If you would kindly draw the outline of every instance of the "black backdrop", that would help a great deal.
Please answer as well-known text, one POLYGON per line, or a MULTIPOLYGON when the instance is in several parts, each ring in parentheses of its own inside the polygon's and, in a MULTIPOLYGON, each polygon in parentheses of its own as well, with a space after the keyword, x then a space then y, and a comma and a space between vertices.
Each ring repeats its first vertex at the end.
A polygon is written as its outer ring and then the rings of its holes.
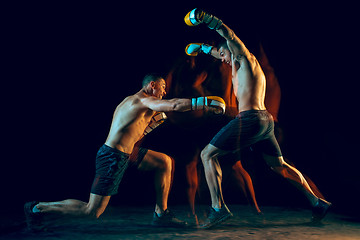
MULTIPOLYGON (((114 108, 125 97, 139 90, 142 77, 149 72, 160 72, 165 76, 178 58, 184 56, 184 48, 188 42, 207 42, 218 38, 217 34, 203 27, 189 28, 184 24, 183 16, 194 7, 201 7, 215 14, 234 30, 249 48, 261 41, 279 80, 283 92, 279 117, 287 137, 283 152, 297 164, 298 168, 311 177, 329 200, 335 203, 335 209, 352 214, 359 213, 359 208, 354 205, 360 200, 357 195, 360 181, 359 172, 357 112, 356 90, 358 78, 355 64, 357 59, 356 20, 352 14, 351 7, 344 4, 335 6, 301 2, 287 5, 232 1, 215 5, 171 2, 163 3, 153 1, 144 4, 130 2, 125 4, 94 3, 74 4, 53 3, 39 4, 29 3, 4 6, 3 50, 2 105, 2 160, 0 180, 2 211, 21 210, 24 201, 35 200, 51 201, 72 198, 87 200, 94 172, 95 154, 106 138, 114 108)), ((294 203, 299 206, 306 206, 306 200, 267 170, 256 171, 248 164, 259 181, 254 181, 260 205, 294 203), (272 178, 273 184, 259 180, 264 172, 272 178)), ((112 200, 112 204, 152 204, 154 200, 151 173, 139 173, 130 170, 120 188, 120 193, 112 200)), ((155 149, 179 149, 175 155, 186 152, 179 143, 171 143, 172 136, 169 124, 165 124, 148 137, 156 140, 155 149)), ((170 204, 186 203, 184 173, 181 163, 177 163, 174 186, 170 196, 170 204)), ((235 203, 245 203, 244 196, 230 184, 225 190, 225 200, 235 203)), ((204 203, 208 200, 204 189, 204 203)), ((260 170, 266 167, 259 163, 260 170)), ((153 147, 148 139, 147 146, 153 147)), ((185 134, 180 137, 187 141, 185 134)))

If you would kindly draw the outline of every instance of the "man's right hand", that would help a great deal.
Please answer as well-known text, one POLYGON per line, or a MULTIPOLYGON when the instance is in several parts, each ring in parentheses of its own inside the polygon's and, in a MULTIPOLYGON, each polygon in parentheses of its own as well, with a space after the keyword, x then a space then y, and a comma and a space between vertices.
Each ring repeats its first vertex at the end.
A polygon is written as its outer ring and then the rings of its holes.
POLYGON ((224 114, 226 109, 226 105, 224 100, 220 97, 216 96, 206 96, 208 97, 204 97, 192 98, 192 104, 191 109, 194 110, 208 110, 212 111, 216 114, 224 114))
POLYGON ((213 29, 218 30, 222 25, 222 21, 216 17, 199 9, 195 8, 186 15, 184 19, 185 23, 189 26, 194 26, 204 23, 211 29, 213 29))
POLYGON ((197 56, 199 52, 200 53, 202 52, 206 54, 211 54, 211 49, 212 51, 213 46, 208 45, 203 43, 191 43, 187 45, 185 49, 186 54, 190 56, 197 56))

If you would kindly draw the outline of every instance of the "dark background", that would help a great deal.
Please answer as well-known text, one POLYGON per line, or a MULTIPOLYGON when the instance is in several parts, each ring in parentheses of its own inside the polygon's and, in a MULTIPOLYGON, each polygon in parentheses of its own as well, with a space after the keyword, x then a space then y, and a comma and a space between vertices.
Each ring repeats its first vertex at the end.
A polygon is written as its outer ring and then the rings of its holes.
MULTIPOLYGON (((2 34, 3 65, 2 76, 2 154, 0 171, 1 211, 22 211, 23 202, 32 200, 51 201, 72 198, 87 200, 95 169, 94 163, 97 150, 104 143, 110 126, 113 110, 123 98, 138 91, 141 87, 141 80, 148 72, 159 72, 165 76, 179 58, 184 57, 184 47, 191 42, 207 42, 218 39, 218 34, 204 27, 190 28, 185 25, 183 18, 187 12, 196 7, 201 7, 222 19, 250 48, 261 41, 278 78, 282 91, 282 97, 279 118, 286 136, 283 152, 305 173, 315 182, 328 200, 334 203, 334 210, 356 216, 360 211, 357 204, 360 200, 358 196, 360 182, 358 149, 359 145, 357 88, 359 79, 358 70, 358 43, 355 38, 358 33, 358 22, 352 10, 356 8, 343 2, 337 5, 305 2, 283 4, 237 1, 220 2, 215 5, 171 2, 161 3, 150 1, 146 3, 133 2, 122 4, 92 3, 77 4, 49 3, 42 4, 26 3, 3 7, 4 16, 2 34)), ((260 207, 266 205, 291 205, 308 207, 305 198, 261 164, 244 163, 254 178, 255 189, 260 207)), ((130 170, 120 187, 120 193, 113 198, 111 204, 154 204, 154 195, 151 173, 141 173, 130 170)), ((166 123, 151 134, 162 150, 178 148, 172 155, 187 153, 179 141, 172 143, 171 124, 166 123)), ((177 162, 174 185, 169 200, 169 204, 186 203, 185 183, 183 164, 177 162)), ((229 180, 224 192, 225 200, 230 203, 247 203, 239 190, 229 180)), ((208 203, 209 199, 206 193, 206 185, 202 182, 203 195, 199 202, 208 203)), ((187 135, 178 135, 186 142, 187 135)))

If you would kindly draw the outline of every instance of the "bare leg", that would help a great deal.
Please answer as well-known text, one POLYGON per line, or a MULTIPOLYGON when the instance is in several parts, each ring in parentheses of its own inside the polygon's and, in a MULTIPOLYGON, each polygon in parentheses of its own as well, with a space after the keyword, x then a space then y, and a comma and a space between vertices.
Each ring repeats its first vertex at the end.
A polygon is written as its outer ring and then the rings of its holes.
POLYGON ((284 161, 283 157, 275 157, 267 155, 264 154, 264 157, 267 163, 272 169, 274 171, 279 174, 285 178, 292 184, 302 192, 303 192, 310 202, 312 206, 315 206, 319 199, 314 193, 310 187, 308 183, 301 173, 301 172, 284 161))
POLYGON ((140 170, 155 170, 155 181, 156 201, 155 212, 158 214, 164 213, 164 212, 168 207, 167 205, 168 197, 172 180, 172 176, 173 162, 172 158, 163 153, 157 152, 150 150, 149 149, 139 167, 140 170))
POLYGON ((199 151, 196 151, 196 154, 191 162, 187 165, 186 166, 186 174, 188 185, 187 194, 192 216, 194 218, 195 224, 199 225, 198 224, 198 219, 195 210, 195 201, 196 193, 198 189, 198 175, 197 171, 198 155, 199 151))
POLYGON ((248 173, 243 167, 241 163, 241 161, 237 161, 233 166, 232 168, 234 172, 234 175, 237 180, 237 184, 240 186, 249 202, 253 203, 252 204, 255 208, 258 213, 261 213, 261 210, 260 210, 255 197, 255 193, 251 177, 248 173), (250 196, 249 198, 248 194, 249 192, 250 196))
MULTIPOLYGON (((304 173, 303 175, 304 177, 312 190, 317 197, 320 198, 325 199, 325 198, 320 191, 313 181, 307 176, 304 173)), ((293 162, 289 161, 289 159, 285 158, 284 160, 290 165, 295 168, 296 168, 296 167, 293 162)))
POLYGON ((205 175, 210 192, 211 196, 212 205, 208 216, 201 228, 208 229, 229 219, 233 215, 227 207, 225 203, 223 198, 221 185, 222 181, 222 171, 219 164, 217 157, 227 152, 221 150, 210 144, 209 144, 201 151, 201 157, 204 167, 205 175))
POLYGON ((35 206, 40 212, 47 213, 56 213, 64 215, 75 216, 89 216, 98 218, 105 210, 107 206, 111 196, 102 196, 94 194, 90 194, 89 202, 87 203, 79 200, 71 199, 55 202, 41 202, 35 206))
POLYGON ((189 185, 187 191, 188 198, 191 210, 193 215, 195 215, 195 200, 196 194, 198 187, 198 180, 197 169, 198 155, 196 155, 192 161, 187 165, 186 166, 186 174, 188 185, 189 185))
POLYGON ((209 144, 201 151, 201 158, 203 163, 205 174, 206 179, 210 192, 212 204, 212 208, 221 208, 224 204, 221 185, 222 179, 222 171, 217 158, 222 151, 214 146, 209 144))

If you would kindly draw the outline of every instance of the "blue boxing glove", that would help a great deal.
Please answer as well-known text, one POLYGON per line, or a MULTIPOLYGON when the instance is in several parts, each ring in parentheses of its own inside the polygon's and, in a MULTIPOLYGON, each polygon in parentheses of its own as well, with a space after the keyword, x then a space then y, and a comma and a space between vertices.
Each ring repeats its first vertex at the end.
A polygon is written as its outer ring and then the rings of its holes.
POLYGON ((202 23, 204 23, 211 29, 213 29, 218 30, 222 25, 222 21, 218 18, 206 12, 199 9, 195 8, 186 15, 184 19, 185 23, 189 26, 196 26, 202 23))
POLYGON ((187 45, 185 49, 186 54, 190 56, 197 56, 199 52, 200 53, 211 54, 211 49, 212 51, 213 46, 208 45, 203 43, 191 43, 187 45))
POLYGON ((207 109, 215 113, 216 114, 224 114, 226 109, 226 104, 224 100, 220 97, 216 96, 208 96, 204 97, 192 98, 192 104, 191 109, 194 110, 202 110, 207 109))

